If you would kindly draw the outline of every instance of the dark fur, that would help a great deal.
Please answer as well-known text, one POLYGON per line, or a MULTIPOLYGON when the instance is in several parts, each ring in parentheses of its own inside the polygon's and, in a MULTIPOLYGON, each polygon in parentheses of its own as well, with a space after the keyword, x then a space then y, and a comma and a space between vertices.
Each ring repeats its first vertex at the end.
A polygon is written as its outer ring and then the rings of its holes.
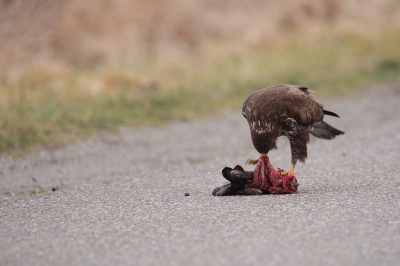
POLYGON ((225 167, 222 171, 222 174, 224 178, 231 182, 220 187, 215 188, 212 193, 212 195, 217 196, 245 195, 261 195, 262 191, 258 189, 254 188, 245 188, 246 183, 250 182, 253 178, 253 171, 246 171, 240 166, 238 165, 233 169, 229 167, 225 167))

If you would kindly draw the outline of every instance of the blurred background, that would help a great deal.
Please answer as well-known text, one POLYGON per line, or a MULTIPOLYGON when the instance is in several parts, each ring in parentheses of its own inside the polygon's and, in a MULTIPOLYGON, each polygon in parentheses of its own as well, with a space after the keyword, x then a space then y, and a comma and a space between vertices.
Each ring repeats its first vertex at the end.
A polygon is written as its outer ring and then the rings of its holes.
POLYGON ((268 86, 285 83, 301 84, 315 90, 317 97, 342 97, 354 91, 367 88, 379 83, 400 83, 400 0, 302 0, 296 1, 250 0, 246 1, 230 0, 213 1, 209 0, 62 0, 0 0, 0 153, 24 154, 39 146, 56 147, 90 135, 102 129, 116 130, 120 125, 133 126, 162 123, 174 119, 191 119, 219 112, 227 108, 239 108, 250 92, 268 86))

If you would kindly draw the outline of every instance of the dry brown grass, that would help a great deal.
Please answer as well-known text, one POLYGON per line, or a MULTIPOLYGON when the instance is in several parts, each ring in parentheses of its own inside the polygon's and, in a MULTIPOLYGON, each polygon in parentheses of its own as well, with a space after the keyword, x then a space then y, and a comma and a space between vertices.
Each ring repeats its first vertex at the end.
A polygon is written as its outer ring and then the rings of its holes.
POLYGON ((49 0, 2 0, 0 4, 0 71, 12 80, 17 80, 34 65, 58 64, 64 66, 78 66, 91 67, 105 64, 110 65, 131 64, 149 57, 156 58, 172 57, 191 52, 213 42, 223 42, 227 49, 249 48, 263 46, 267 43, 284 45, 293 41, 318 39, 328 31, 340 32, 344 34, 375 34, 383 28, 400 27, 400 3, 396 0, 305 0, 298 1, 284 0, 279 1, 251 0, 245 1, 223 0, 216 1, 210 0, 106 0, 102 1, 94 0, 49 0))

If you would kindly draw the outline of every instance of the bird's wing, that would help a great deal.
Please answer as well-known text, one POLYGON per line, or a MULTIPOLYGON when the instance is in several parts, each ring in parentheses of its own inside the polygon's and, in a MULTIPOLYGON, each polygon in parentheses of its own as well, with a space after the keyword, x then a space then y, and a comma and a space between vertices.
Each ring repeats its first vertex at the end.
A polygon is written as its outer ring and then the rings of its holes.
POLYGON ((282 101, 282 106, 287 115, 292 118, 296 119, 297 123, 303 125, 310 126, 318 121, 322 121, 324 116, 323 109, 323 105, 316 100, 312 93, 314 93, 307 88, 296 85, 287 85, 289 86, 284 95, 282 101))
POLYGON ((323 110, 323 105, 316 100, 308 88, 297 85, 280 85, 272 87, 266 88, 252 93, 244 103, 242 109, 243 116, 248 120, 253 117, 256 117, 262 120, 267 113, 274 113, 278 116, 283 115, 295 119, 299 125, 300 124, 310 126, 316 122, 322 120, 324 115, 323 110))

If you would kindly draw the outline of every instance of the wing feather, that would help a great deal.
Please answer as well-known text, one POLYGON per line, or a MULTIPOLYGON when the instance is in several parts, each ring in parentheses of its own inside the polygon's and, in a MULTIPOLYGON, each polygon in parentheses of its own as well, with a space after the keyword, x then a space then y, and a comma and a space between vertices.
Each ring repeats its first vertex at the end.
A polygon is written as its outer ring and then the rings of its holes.
POLYGON ((298 124, 307 125, 312 125, 314 122, 322 120, 323 116, 323 105, 317 101, 308 88, 297 85, 280 85, 272 87, 266 88, 252 93, 248 98, 243 105, 242 112, 243 116, 248 120, 255 121, 260 121, 269 113, 273 113, 277 116, 282 115, 286 115, 296 120, 298 124))

